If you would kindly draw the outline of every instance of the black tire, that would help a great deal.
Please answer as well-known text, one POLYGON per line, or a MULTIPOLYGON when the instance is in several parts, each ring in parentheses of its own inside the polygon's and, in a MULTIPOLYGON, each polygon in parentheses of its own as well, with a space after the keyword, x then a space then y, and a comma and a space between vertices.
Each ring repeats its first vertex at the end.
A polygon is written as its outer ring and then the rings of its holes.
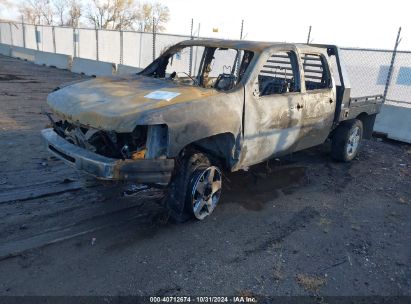
POLYGON ((332 158, 338 161, 344 162, 348 162, 355 158, 358 154, 360 148, 361 142, 363 135, 363 125, 361 121, 357 119, 347 121, 343 122, 337 127, 332 137, 332 143, 331 154, 332 158), (359 137, 358 144, 353 147, 350 137, 354 132, 358 133, 359 137))
POLYGON ((192 206, 192 200, 191 195, 193 181, 202 171, 211 166, 210 158, 206 155, 200 152, 194 151, 190 151, 184 156, 177 161, 175 173, 165 195, 165 204, 169 212, 170 217, 176 222, 181 223, 193 218, 194 218, 192 206))

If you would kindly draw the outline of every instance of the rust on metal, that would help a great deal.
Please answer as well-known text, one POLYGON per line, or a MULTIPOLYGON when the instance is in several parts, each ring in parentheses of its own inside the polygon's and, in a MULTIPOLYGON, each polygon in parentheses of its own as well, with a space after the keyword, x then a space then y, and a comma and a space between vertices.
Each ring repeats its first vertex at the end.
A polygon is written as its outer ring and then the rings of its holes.
MULTIPOLYGON (((344 81, 341 98, 337 98, 337 90, 329 57, 338 54, 338 47, 332 46, 212 39, 183 41, 171 47, 141 72, 135 75, 104 77, 84 81, 61 87, 48 96, 48 104, 61 119, 58 132, 79 145, 98 154, 119 160, 115 167, 115 177, 121 176, 117 168, 132 164, 141 160, 175 159, 190 145, 204 149, 222 159, 230 170, 234 171, 273 157, 314 146, 323 143, 341 119, 340 108, 346 110, 350 93, 349 82, 337 56, 339 78, 344 81), (185 50, 192 48, 201 51, 194 75, 190 75, 181 65, 185 50)), ((380 107, 374 105, 372 109, 360 108, 367 113, 380 107)), ((346 114, 343 119, 354 118, 346 114)))

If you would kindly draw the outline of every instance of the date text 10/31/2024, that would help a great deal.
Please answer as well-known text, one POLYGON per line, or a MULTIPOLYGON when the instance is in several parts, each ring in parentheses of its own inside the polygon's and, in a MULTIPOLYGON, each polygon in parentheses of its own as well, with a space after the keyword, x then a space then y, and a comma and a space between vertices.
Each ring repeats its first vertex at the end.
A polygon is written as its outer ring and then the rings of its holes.
POLYGON ((223 297, 207 296, 199 296, 195 297, 187 296, 165 296, 163 297, 150 297, 150 303, 257 303, 257 299, 255 297, 247 296, 237 296, 229 297, 221 296, 223 297))

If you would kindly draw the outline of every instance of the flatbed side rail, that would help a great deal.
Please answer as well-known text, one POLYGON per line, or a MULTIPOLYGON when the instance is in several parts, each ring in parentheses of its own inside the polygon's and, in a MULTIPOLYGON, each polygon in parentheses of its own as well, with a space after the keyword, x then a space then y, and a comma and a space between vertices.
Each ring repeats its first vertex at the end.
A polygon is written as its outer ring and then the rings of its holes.
POLYGON ((370 95, 370 96, 352 97, 350 98, 349 105, 351 106, 355 106, 356 104, 373 103, 382 103, 384 99, 383 95, 370 95))

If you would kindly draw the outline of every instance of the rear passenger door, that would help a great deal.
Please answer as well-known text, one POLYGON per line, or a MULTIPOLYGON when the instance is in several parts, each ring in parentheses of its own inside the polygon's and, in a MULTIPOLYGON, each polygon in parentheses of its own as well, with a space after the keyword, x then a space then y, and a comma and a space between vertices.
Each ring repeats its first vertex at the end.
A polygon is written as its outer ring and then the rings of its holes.
POLYGON ((304 108, 302 112, 302 131, 301 138, 297 146, 297 150, 303 149, 323 143, 327 139, 333 123, 336 101, 336 94, 326 54, 319 52, 310 52, 300 52, 300 59, 303 69, 303 81, 302 86, 304 103, 304 108))

